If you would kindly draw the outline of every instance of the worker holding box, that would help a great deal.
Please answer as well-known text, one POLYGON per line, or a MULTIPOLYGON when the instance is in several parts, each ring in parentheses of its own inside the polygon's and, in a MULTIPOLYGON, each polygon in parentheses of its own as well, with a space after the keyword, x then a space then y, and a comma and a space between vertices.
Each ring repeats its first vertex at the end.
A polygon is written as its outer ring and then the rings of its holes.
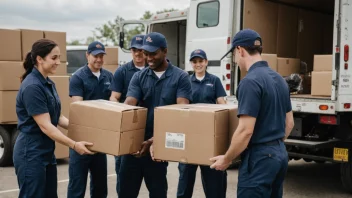
POLYGON ((145 141, 142 145, 141 150, 133 155, 128 155, 122 156, 122 159, 119 176, 120 187, 119 198, 137 198, 143 178, 149 191, 149 197, 166 198, 168 188, 166 175, 168 162, 157 162, 152 160, 151 155, 148 154, 150 146, 153 142, 154 110, 155 107, 175 104, 187 104, 190 102, 192 93, 189 75, 184 71, 174 66, 166 60, 167 51, 167 43, 164 35, 154 32, 145 36, 143 40, 143 48, 149 67, 134 74, 129 86, 127 96, 125 103, 131 105, 138 105, 148 108, 147 119, 145 134, 145 141))
POLYGON ((211 159, 215 163, 210 167, 219 170, 225 170, 231 163, 231 161, 241 154, 241 165, 239 171, 238 182, 237 197, 249 197, 253 198, 266 197, 278 198, 283 196, 283 183, 288 165, 288 156, 285 145, 283 140, 288 137, 293 127, 293 116, 288 85, 282 77, 276 72, 271 69, 266 61, 262 61, 261 55, 262 49, 262 39, 258 33, 250 29, 246 29, 237 33, 233 39, 232 46, 228 53, 232 52, 234 62, 239 65, 240 71, 248 71, 248 74, 241 81, 237 90, 239 125, 233 135, 231 145, 225 155, 215 157, 211 159))
POLYGON ((23 64, 25 72, 21 78, 22 83, 16 99, 16 110, 18 118, 18 128, 20 132, 15 143, 13 155, 13 160, 20 190, 19 197, 34 197, 38 198, 57 197, 57 173, 56 160, 54 152, 55 148, 55 141, 67 146, 76 151, 79 155, 84 154, 94 154, 85 147, 93 144, 85 142, 75 142, 63 134, 57 127, 58 126, 67 129, 69 120, 61 114, 61 104, 54 82, 47 76, 55 74, 57 68, 60 64, 60 50, 57 44, 51 40, 41 39, 34 43, 23 64))
MULTIPOLYGON (((206 70, 208 62, 206 53, 202 49, 197 49, 192 52, 190 56, 190 61, 192 65, 194 72, 191 76, 192 90, 192 103, 226 104, 224 98, 226 95, 226 93, 219 78, 218 77, 208 73, 206 70)), ((226 171, 219 171, 212 169, 208 166, 200 165, 202 180, 203 187, 206 198, 226 198, 227 179, 227 175, 226 171)), ((198 165, 179 163, 178 170, 179 168, 179 180, 177 194, 177 198, 192 198, 193 192, 198 165)))
MULTIPOLYGON (((104 62, 105 48, 103 44, 97 41, 90 43, 86 55, 88 63, 77 71, 75 73, 70 79, 69 94, 73 102, 85 100, 95 100, 100 99, 109 100, 111 93, 109 89, 113 76, 111 72, 102 68, 104 62)), ((92 198, 102 198, 107 197, 107 155, 102 153, 97 153, 91 156, 80 156, 74 150, 70 149, 69 174, 69 180, 67 196, 69 198, 83 198, 85 195, 88 173, 90 171, 90 193, 92 198)))
MULTIPOLYGON (((130 46, 130 50, 132 55, 132 60, 125 64, 120 67, 115 71, 113 81, 111 84, 110 89, 112 91, 110 101, 114 101, 123 103, 125 101, 127 92, 128 90, 128 86, 133 75, 137 72, 144 68, 145 68, 146 63, 142 48, 144 35, 135 35, 131 40, 130 46)), ((116 190, 118 194, 119 188, 119 176, 118 178, 120 168, 121 160, 121 156, 115 156, 115 170, 117 177, 116 190)))

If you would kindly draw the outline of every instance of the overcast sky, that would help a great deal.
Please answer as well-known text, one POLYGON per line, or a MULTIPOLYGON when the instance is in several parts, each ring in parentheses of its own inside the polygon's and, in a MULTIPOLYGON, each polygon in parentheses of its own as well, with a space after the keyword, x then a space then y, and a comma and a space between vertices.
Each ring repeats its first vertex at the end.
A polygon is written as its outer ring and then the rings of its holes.
POLYGON ((110 20, 114 20, 118 15, 125 19, 137 19, 141 18, 145 11, 150 10, 149 11, 153 12, 167 8, 185 9, 189 6, 190 0, 0 0, 0 28, 6 28, 15 29, 19 28, 44 30, 59 31, 67 32, 67 40, 70 41, 74 39, 84 39, 92 35, 92 30, 110 20))

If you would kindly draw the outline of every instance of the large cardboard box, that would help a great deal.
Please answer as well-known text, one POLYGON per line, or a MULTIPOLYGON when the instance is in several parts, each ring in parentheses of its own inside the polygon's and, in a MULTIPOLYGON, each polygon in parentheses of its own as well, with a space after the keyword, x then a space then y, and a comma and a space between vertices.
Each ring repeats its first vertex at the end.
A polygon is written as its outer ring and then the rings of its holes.
POLYGON ((297 54, 297 48, 298 26, 298 8, 283 5, 279 5, 278 12, 278 19, 277 40, 277 56, 282 57, 296 58, 297 54))
POLYGON ((278 71, 277 71, 280 75, 284 76, 288 76, 295 73, 299 73, 300 71, 300 59, 288 58, 277 58, 277 63, 278 71))
POLYGON ((147 112, 146 108, 139 107, 103 100, 93 100, 91 101, 82 101, 71 103, 69 117, 70 123, 69 125, 68 136, 76 141, 86 141, 91 142, 94 144, 90 149, 94 151, 114 155, 121 155, 134 153, 140 150, 141 145, 144 140, 147 112))
POLYGON ((17 122, 16 105, 16 99, 18 91, 0 91, 0 123, 10 123, 17 122))
POLYGON ((57 43, 60 49, 61 58, 60 59, 61 62, 65 62, 67 61, 66 44, 66 32, 58 32, 48 31, 44 31, 44 38, 52 40, 57 43))
POLYGON ((55 86, 59 96, 61 103, 61 113, 67 118, 69 118, 69 109, 71 101, 70 97, 69 96, 69 76, 51 76, 49 77, 55 84, 55 86))
POLYGON ((314 96, 331 96, 332 77, 332 72, 330 71, 317 71, 319 72, 313 71, 312 74, 312 82, 311 95, 314 96))
POLYGON ((5 46, 0 48, 0 61, 20 61, 22 60, 21 51, 21 32, 18 30, 0 29, 0 40, 1 46, 5 46))
POLYGON ((118 65, 118 47, 105 47, 106 55, 104 58, 104 64, 109 65, 118 65))
MULTIPOLYGON (((273 70, 276 71, 277 71, 277 55, 275 54, 261 54, 263 60, 268 62, 269 67, 273 70)), ((242 72, 241 70, 241 79, 243 79, 246 75, 249 72, 244 71, 242 72)))
POLYGON ((109 71, 113 74, 114 74, 118 67, 118 65, 104 65, 103 68, 109 71))
MULTIPOLYGON (((68 147, 57 142, 55 142, 55 153, 54 151, 56 158, 57 159, 61 159, 68 158, 69 156, 69 147, 68 147)), ((64 129, 58 126, 58 128, 63 134, 67 136, 67 130, 64 129)))
POLYGON ((263 40, 263 53, 277 54, 277 38, 278 16, 278 4, 266 1, 260 0, 244 0, 243 23, 243 29, 248 29, 246 28, 252 29, 258 32, 261 36, 263 40))
POLYGON ((332 55, 314 55, 314 71, 332 71, 333 61, 333 59, 332 55))
POLYGON ((21 76, 22 76, 25 71, 23 67, 23 63, 21 62, 14 62, 0 61, 0 91, 14 91, 19 90, 21 82, 20 81, 21 76))
POLYGON ((219 155, 224 154, 228 148, 228 125, 229 109, 221 107, 217 108, 205 108, 204 106, 190 105, 168 105, 170 106, 157 107, 154 111, 154 155, 156 159, 170 161, 174 161, 192 164, 211 165, 210 158, 219 155), (195 123, 203 123, 201 124, 193 124, 195 123))
POLYGON ((31 51, 32 47, 33 44, 38 40, 44 38, 44 36, 43 31, 39 30, 33 30, 21 29, 21 40, 22 46, 21 44, 22 50, 22 60, 25 60, 27 53, 31 51))

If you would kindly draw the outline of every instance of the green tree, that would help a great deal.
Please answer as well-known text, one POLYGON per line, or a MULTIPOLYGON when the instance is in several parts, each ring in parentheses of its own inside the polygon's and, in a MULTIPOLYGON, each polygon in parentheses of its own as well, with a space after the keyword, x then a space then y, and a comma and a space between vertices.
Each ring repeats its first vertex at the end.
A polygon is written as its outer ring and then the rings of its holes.
POLYGON ((83 45, 79 39, 73 39, 75 40, 71 40, 70 42, 67 42, 67 45, 83 45))

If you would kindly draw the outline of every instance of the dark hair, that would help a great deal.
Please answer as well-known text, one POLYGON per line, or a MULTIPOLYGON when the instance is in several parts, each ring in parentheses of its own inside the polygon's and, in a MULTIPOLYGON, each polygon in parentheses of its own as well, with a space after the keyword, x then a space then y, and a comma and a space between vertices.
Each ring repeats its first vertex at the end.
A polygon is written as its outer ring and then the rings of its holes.
POLYGON ((248 53, 248 54, 252 56, 252 55, 259 54, 257 53, 261 54, 263 49, 262 46, 251 46, 249 47, 243 47, 248 53))
POLYGON ((43 58, 45 58, 52 50, 54 48, 57 46, 58 46, 54 41, 46 39, 40 39, 33 44, 32 47, 31 51, 27 53, 25 60, 23 64, 24 70, 25 68, 25 72, 21 77, 21 82, 25 79, 27 75, 31 73, 34 67, 37 63, 36 59, 38 55, 39 56, 43 58))

